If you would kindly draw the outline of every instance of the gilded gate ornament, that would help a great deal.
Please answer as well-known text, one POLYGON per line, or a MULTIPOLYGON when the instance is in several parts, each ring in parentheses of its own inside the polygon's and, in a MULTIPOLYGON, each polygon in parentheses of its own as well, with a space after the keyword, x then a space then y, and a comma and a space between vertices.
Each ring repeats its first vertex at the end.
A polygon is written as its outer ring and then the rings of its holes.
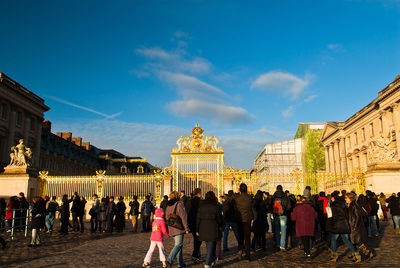
POLYGON ((173 148, 173 153, 189 153, 194 152, 192 153, 207 152, 223 152, 223 148, 217 146, 219 142, 217 138, 213 136, 208 137, 203 135, 204 130, 197 124, 192 130, 192 135, 188 137, 180 137, 177 142, 178 148, 173 148))

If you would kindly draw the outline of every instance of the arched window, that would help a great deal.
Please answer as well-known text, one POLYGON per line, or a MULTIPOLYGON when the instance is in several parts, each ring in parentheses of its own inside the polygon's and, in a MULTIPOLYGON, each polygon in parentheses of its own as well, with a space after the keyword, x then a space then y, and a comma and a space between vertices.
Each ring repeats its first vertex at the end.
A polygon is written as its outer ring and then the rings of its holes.
POLYGON ((120 172, 123 173, 127 173, 127 167, 124 165, 122 165, 120 169, 120 172))
POLYGON ((144 173, 144 169, 142 165, 139 165, 137 168, 137 173, 144 173))

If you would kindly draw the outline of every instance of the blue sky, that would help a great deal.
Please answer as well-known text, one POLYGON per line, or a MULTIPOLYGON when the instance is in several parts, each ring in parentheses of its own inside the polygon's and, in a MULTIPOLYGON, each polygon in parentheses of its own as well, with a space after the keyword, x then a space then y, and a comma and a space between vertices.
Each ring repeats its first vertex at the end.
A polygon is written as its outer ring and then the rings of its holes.
POLYGON ((114 148, 128 155, 146 157, 151 163, 164 166, 169 165, 169 155, 179 136, 188 136, 195 123, 199 123, 205 130, 205 135, 216 135, 224 149, 226 164, 247 169, 251 167, 255 156, 264 144, 292 138, 299 122, 343 121, 368 103, 400 73, 400 1, 395 0, 253 1, 2 1, 0 52, 0 70, 43 98, 52 109, 44 116, 53 122, 53 131, 70 131, 101 148, 114 148))

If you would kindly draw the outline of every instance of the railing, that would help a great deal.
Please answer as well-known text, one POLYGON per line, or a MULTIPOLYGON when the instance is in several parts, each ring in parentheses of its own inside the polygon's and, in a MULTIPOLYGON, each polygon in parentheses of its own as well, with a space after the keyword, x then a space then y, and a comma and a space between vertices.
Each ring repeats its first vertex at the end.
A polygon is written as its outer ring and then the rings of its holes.
POLYGON ((59 202, 64 194, 71 195, 72 192, 76 192, 87 200, 90 200, 94 193, 100 197, 113 196, 115 197, 122 196, 127 200, 132 199, 134 195, 138 196, 139 201, 144 200, 147 193, 152 193, 155 197, 157 201, 161 200, 164 188, 164 181, 162 178, 162 171, 157 172, 153 175, 105 175, 105 171, 97 171, 95 176, 48 176, 47 172, 41 172, 40 176, 45 185, 43 195, 52 196, 56 196, 59 202))
POLYGON ((8 219, 0 219, 0 231, 3 232, 9 233, 11 237, 11 239, 14 239, 16 231, 23 231, 25 237, 28 235, 29 227, 31 219, 31 211, 28 207, 27 209, 19 209, 5 210, 8 212, 12 212, 12 218, 8 219))

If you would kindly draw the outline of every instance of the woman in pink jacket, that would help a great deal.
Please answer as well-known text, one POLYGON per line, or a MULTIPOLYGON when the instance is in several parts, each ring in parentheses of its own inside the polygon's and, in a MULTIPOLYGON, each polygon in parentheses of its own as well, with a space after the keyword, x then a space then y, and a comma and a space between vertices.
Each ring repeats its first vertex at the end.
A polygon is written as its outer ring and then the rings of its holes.
POLYGON ((163 264, 163 267, 167 267, 166 260, 163 243, 163 236, 164 234, 167 238, 168 237, 170 236, 167 230, 166 225, 164 219, 164 210, 160 208, 155 211, 155 217, 156 217, 152 224, 152 233, 150 238, 151 242, 150 247, 144 259, 144 263, 143 263, 142 267, 150 267, 151 259, 156 246, 159 248, 159 252, 160 260, 163 264))

